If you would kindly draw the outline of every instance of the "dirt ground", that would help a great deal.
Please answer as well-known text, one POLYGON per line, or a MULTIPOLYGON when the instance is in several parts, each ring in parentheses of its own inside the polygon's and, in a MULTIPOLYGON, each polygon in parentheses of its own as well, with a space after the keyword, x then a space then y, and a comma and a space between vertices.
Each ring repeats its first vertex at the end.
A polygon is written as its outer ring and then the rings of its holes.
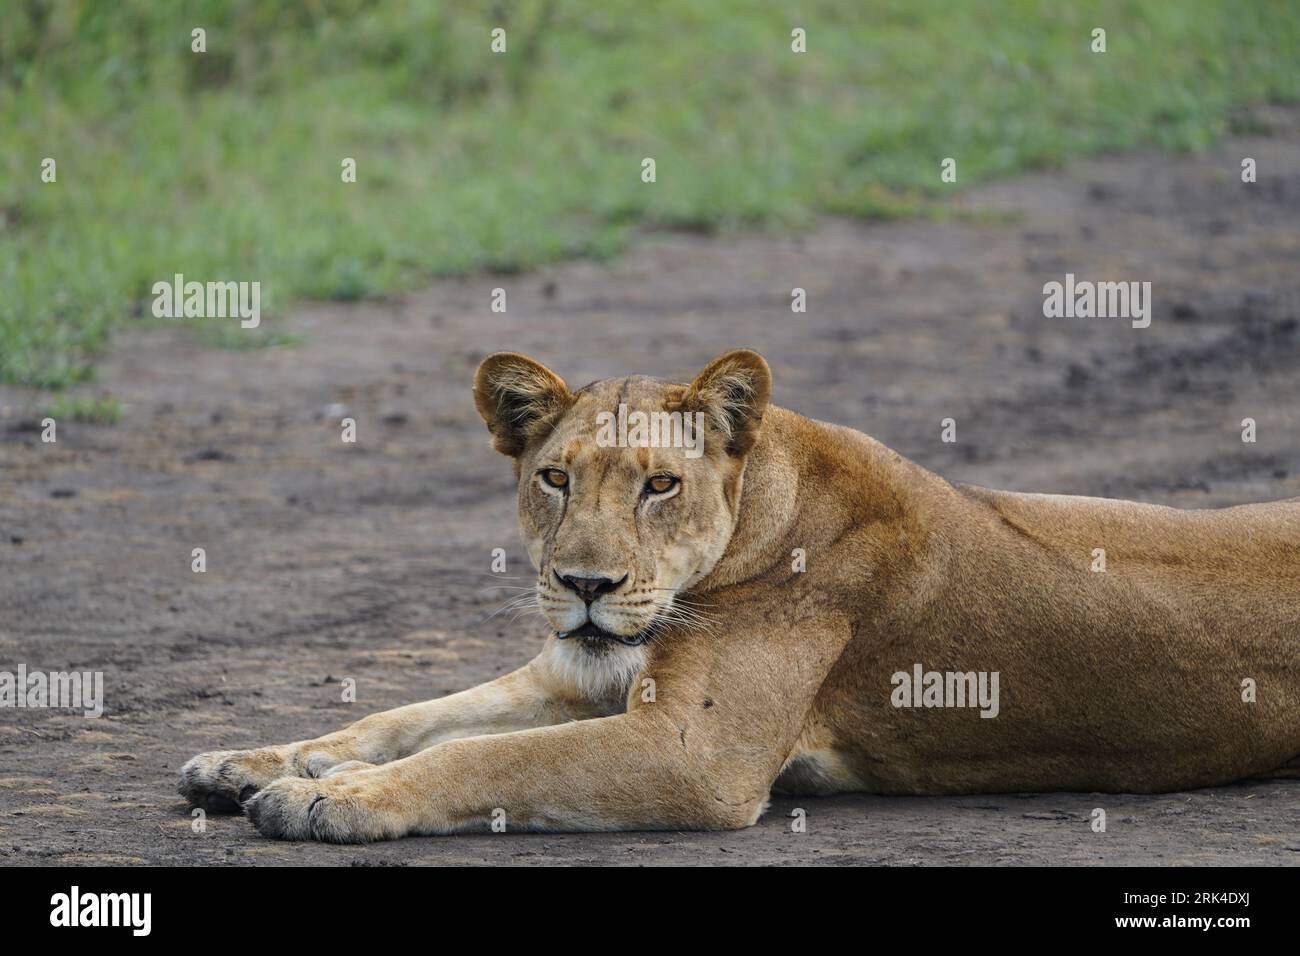
POLYGON ((1061 794, 929 799, 780 799, 753 830, 724 834, 494 835, 412 839, 357 848, 265 841, 240 817, 211 817, 199 834, 174 790, 175 769, 193 753, 317 736, 370 712, 464 688, 524 663, 544 639, 540 618, 492 615, 530 575, 515 529, 513 483, 507 461, 491 451, 469 395, 471 374, 483 354, 506 347, 537 355, 575 384, 631 371, 686 379, 716 353, 742 345, 759 349, 774 367, 776 403, 860 429, 949 478, 1011 489, 1128 497, 1188 508, 1300 496, 1300 114, 1266 110, 1253 116, 1257 132, 1191 158, 1152 154, 1097 160, 987 186, 960 200, 966 215, 949 221, 867 225, 830 220, 803 237, 649 235, 616 264, 569 263, 531 274, 444 282, 391 304, 303 306, 287 319, 301 347, 237 352, 204 347, 183 330, 138 324, 119 333, 93 390, 120 396, 126 413, 116 426, 59 422, 58 444, 41 443, 30 392, 0 389, 0 669, 103 670, 107 710, 97 721, 64 711, 0 710, 0 863, 331 864, 515 863, 1300 864, 1300 782, 1259 782, 1160 796, 1061 794), (1081 278, 1151 280, 1155 305, 1151 327, 1133 330, 1126 321, 1045 319, 1041 287, 1071 271, 1081 278), (507 581, 488 573, 494 547, 508 551, 507 581), (341 443, 337 418, 357 419, 358 443, 341 443), (508 313, 489 311, 490 289, 507 289, 508 313), (807 289, 808 313, 791 314, 793 287, 807 289), (1255 158, 1260 181, 1241 184, 1240 163, 1255 158), (1240 441, 1242 418, 1258 421, 1258 443, 1240 441), (957 420, 957 443, 940 442, 941 419, 957 420), (1090 831, 1092 808, 1107 809, 1107 833, 1090 831), (192 548, 206 548, 207 573, 190 571, 192 548), (807 810, 807 833, 790 832, 793 808, 807 810), (356 680, 357 702, 341 701, 343 679, 356 680))

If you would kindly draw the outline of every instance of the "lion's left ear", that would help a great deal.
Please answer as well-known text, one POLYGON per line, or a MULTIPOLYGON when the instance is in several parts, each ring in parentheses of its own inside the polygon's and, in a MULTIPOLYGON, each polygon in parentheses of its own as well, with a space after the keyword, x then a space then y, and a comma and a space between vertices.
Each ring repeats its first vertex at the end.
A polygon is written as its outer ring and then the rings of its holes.
POLYGON ((682 402, 683 409, 705 412, 706 429, 715 429, 723 436, 727 453, 734 456, 744 456, 756 441, 763 414, 769 401, 771 390, 771 373, 768 364, 758 353, 748 349, 739 349, 724 354, 714 359, 692 382, 682 402))
POLYGON ((476 372, 473 389, 476 406, 492 435, 494 448, 504 454, 518 458, 530 441, 547 433, 575 400, 563 380, 543 365, 524 355, 510 352, 497 352, 485 358, 476 372))

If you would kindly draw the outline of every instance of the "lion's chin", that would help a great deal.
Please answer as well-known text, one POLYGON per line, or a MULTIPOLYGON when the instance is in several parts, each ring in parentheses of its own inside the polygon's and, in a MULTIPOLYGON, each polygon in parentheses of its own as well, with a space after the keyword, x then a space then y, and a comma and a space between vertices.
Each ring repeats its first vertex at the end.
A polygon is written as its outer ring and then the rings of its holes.
POLYGON ((619 635, 605 630, 589 620, 578 628, 565 632, 557 633, 557 638, 561 640, 572 638, 581 638, 585 641, 614 641, 627 646, 638 646, 644 643, 647 637, 644 631, 631 635, 619 635))

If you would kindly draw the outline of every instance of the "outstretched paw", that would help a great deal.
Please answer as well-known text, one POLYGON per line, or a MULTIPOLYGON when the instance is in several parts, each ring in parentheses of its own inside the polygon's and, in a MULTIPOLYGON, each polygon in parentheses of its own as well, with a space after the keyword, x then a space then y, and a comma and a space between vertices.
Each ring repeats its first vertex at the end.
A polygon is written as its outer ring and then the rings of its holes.
POLYGON ((239 813, 242 805, 255 793, 276 780, 287 777, 317 778, 369 767, 369 764, 322 750, 310 751, 309 747, 275 746, 254 750, 209 752, 196 756, 181 767, 177 790, 193 805, 219 813, 239 813))
POLYGON ((343 772, 325 779, 282 778, 256 793, 243 806, 253 825, 265 836, 291 840, 314 840, 338 843, 361 843, 401 836, 408 830, 400 824, 397 813, 379 811, 371 797, 375 791, 367 787, 357 774, 343 772))
POLYGON ((219 813, 239 813, 243 802, 258 790, 288 773, 288 762, 282 753, 272 747, 258 750, 208 752, 195 756, 181 767, 178 782, 178 791, 191 805, 219 813))

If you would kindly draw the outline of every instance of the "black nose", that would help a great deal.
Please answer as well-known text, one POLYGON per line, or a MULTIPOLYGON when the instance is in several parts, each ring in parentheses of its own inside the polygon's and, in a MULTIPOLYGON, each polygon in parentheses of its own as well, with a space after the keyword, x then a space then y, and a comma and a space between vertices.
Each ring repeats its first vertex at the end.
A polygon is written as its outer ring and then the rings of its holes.
POLYGON ((626 580, 626 575, 616 581, 609 578, 591 578, 557 575, 563 584, 577 593, 586 603, 590 604, 600 596, 616 589, 626 580))

